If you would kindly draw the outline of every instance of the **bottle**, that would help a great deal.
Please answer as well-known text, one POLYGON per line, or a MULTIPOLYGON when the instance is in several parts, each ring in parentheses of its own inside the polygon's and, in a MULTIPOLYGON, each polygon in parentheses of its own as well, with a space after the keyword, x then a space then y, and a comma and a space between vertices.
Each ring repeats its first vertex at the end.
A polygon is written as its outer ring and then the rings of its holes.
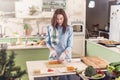
POLYGON ((108 26, 106 24, 105 29, 105 31, 108 31, 108 26))
POLYGON ((21 45, 22 43, 22 37, 21 39, 20 35, 18 35, 16 44, 21 45))

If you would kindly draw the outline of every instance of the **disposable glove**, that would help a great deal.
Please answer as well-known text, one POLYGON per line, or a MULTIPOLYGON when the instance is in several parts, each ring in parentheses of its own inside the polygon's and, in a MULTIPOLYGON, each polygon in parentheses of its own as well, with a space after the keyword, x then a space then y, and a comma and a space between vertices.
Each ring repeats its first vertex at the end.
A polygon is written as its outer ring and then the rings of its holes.
POLYGON ((57 52, 55 50, 51 50, 50 53, 52 56, 52 57, 56 57, 57 56, 57 52))
POLYGON ((66 56, 65 52, 63 52, 60 57, 59 59, 62 63, 64 61, 66 56))

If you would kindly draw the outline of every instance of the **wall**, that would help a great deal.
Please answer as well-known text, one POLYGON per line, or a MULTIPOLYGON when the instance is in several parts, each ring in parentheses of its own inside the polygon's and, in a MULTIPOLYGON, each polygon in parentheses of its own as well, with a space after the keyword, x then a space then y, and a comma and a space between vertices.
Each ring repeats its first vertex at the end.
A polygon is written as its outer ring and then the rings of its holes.
MULTIPOLYGON (((3 16, 2 16, 0 24, 2 27, 2 33, 1 30, 0 31, 0 35, 1 33, 5 36, 14 37, 19 36, 17 35, 21 36, 24 36, 24 32, 23 27, 24 23, 27 23, 29 25, 30 29, 30 35, 29 33, 30 37, 32 35, 37 35, 37 33, 41 33, 40 34, 45 32, 46 30, 46 28, 50 23, 52 15, 50 14, 51 17, 50 18, 48 17, 46 18, 45 16, 49 15, 46 13, 45 12, 44 16, 38 17, 40 16, 32 16, 28 17, 30 16, 18 17, 16 18, 12 16, 9 16, 13 18, 6 18, 7 15, 3 16)), ((86 11, 85 13, 86 7, 86 1, 84 0, 74 1, 76 0, 65 0, 67 1, 66 6, 66 12, 68 16, 69 24, 70 26, 72 22, 82 22, 82 23, 84 27, 83 29, 85 29, 85 19, 86 15, 85 17, 86 11), (73 4, 77 4, 73 6, 70 5, 73 4)), ((1 8, 0 10, 8 12, 13 12, 15 11, 14 2, 18 0, 11 0, 13 1, 5 0, 4 3, 5 4, 2 4, 4 7, 0 7, 1 8), (5 8, 5 5, 6 7, 9 2, 9 7, 10 5, 9 9, 8 7, 5 8)), ((2 3, 2 0, 1 0, 1 4, 2 3)), ((51 13, 53 13, 52 11, 51 13)))
POLYGON ((88 30, 89 30, 93 29, 92 25, 97 24, 99 24, 99 28, 102 29, 104 29, 105 25, 107 25, 108 21, 108 13, 109 15, 108 10, 108 6, 109 0, 94 0, 95 2, 95 8, 88 8, 88 4, 90 0, 87 0, 86 7, 86 26, 88 30))
MULTIPOLYGON (((41 33, 39 34, 43 33, 43 30, 45 33, 45 26, 47 26, 50 22, 50 20, 48 19, 44 20, 46 19, 29 19, 15 18, 15 14, 8 14, 1 17, 0 15, 0 34, 2 34, 4 36, 12 37, 23 36, 24 38, 24 34, 23 25, 26 23, 29 25, 31 33, 29 34, 32 35, 37 35, 37 33, 41 33), (1 28, 2 26, 2 30, 1 32, 1 28)), ((2 12, 15 12, 15 2, 20 0, 0 0, 0 14, 2 10, 2 12)))
MULTIPOLYGON (((92 29, 92 25, 95 24, 100 24, 100 29, 104 29, 105 25, 109 22, 109 18, 108 15, 109 17, 108 6, 109 0, 95 0, 96 4, 95 8, 91 9, 88 8, 88 2, 91 0, 86 0, 87 3, 86 4, 86 13, 82 13, 80 10, 82 9, 80 8, 75 9, 81 12, 75 13, 78 14, 78 13, 84 15, 82 14, 86 14, 86 26, 88 30, 91 30, 92 29)), ((14 9, 14 2, 19 0, 0 0, 0 12, 1 10, 4 11, 14 11, 15 7, 14 9)), ((81 5, 84 5, 82 4, 85 0, 78 0, 80 1, 76 1, 78 5, 79 3, 81 6, 79 7, 85 7, 81 5)), ((72 7, 70 4, 70 8, 67 9, 69 10, 68 13, 72 13, 72 10, 76 8, 73 8, 73 4, 72 7)), ((70 2, 68 3, 76 4, 74 0, 73 1, 67 0, 70 2)), ((13 15, 9 15, 13 17, 15 16, 13 15)), ((84 19, 84 17, 79 18, 82 19, 84 19)), ((8 14, 7 16, 9 16, 8 14)))
MULTIPOLYGON (((94 0, 96 4, 95 7, 96 8, 88 8, 88 4, 90 0, 87 0, 86 3, 87 3, 86 6, 86 26, 89 32, 94 31, 93 29, 93 25, 95 24, 99 24, 99 27, 97 28, 104 30, 105 30, 105 29, 106 24, 109 28, 109 24, 107 23, 110 23, 110 6, 116 4, 116 0, 94 0)), ((88 33, 88 35, 86 35, 86 39, 87 38, 92 35, 90 34, 92 33, 88 33)), ((97 31, 97 35, 98 37, 98 33, 97 31)), ((104 37, 106 36, 104 35, 103 35, 104 37)))
MULTIPOLYGON (((0 11, 11 12, 13 12, 15 10, 14 6, 14 2, 19 0, 0 0, 0 11)), ((6 15, 6 17, 15 17, 15 15, 11 14, 13 15, 6 15)))

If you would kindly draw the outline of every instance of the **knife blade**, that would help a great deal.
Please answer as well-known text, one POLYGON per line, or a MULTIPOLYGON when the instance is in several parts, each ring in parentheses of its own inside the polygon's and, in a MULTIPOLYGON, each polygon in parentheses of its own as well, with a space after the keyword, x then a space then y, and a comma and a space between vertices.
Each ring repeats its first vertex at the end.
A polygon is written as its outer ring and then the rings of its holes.
POLYGON ((59 61, 58 62, 60 65, 63 61, 62 62, 59 58, 58 59, 56 55, 54 58, 53 56, 53 60, 59 61))

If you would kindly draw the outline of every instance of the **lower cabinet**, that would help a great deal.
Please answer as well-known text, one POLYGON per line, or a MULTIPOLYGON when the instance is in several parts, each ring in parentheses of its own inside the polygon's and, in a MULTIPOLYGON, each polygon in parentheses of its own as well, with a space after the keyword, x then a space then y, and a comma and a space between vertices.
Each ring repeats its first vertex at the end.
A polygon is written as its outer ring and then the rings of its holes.
POLYGON ((85 56, 85 36, 83 35, 74 35, 73 38, 73 42, 72 55, 73 59, 75 57, 85 56))
MULTIPOLYGON (((16 66, 20 66, 22 70, 26 70, 27 72, 26 61, 30 61, 41 60, 47 60, 49 55, 49 50, 46 48, 41 48, 39 49, 23 49, 13 50, 14 51, 16 55, 15 56, 15 64, 16 66)), ((29 80, 28 77, 27 73, 26 76, 25 74, 22 78, 22 80, 29 80)), ((7 50, 7 55, 10 55, 11 51, 11 50, 7 50)))
POLYGON ((96 43, 89 40, 86 40, 87 43, 86 44, 87 49, 86 50, 86 56, 96 56, 100 57, 105 60, 109 62, 116 62, 120 61, 120 53, 116 52, 112 50, 111 49, 110 47, 106 47, 96 43))

